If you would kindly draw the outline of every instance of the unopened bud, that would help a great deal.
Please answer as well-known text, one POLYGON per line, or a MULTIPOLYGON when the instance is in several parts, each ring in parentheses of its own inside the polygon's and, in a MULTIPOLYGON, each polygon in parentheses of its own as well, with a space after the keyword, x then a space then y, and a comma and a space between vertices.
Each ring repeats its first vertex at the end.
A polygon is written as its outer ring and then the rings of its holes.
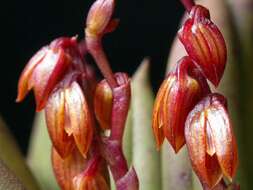
POLYGON ((108 26, 111 27, 116 27, 116 23, 114 22, 116 21, 112 20, 112 23, 115 23, 115 24, 110 24, 112 15, 114 10, 115 2, 114 0, 96 0, 95 2, 90 9, 87 19, 86 24, 86 35, 91 36, 97 37, 101 35, 105 32, 106 32, 108 26))
POLYGON ((97 85, 95 93, 94 102, 94 108, 96 117, 100 125, 103 129, 110 129, 111 127, 111 121, 112 103, 113 97, 111 88, 110 87, 106 80, 103 80, 97 85))
POLYGON ((215 86, 218 86, 224 72, 225 67, 227 58, 227 51, 225 41, 221 33, 215 24, 211 22, 210 17, 209 11, 205 8, 199 5, 195 5, 192 9, 190 13, 190 18, 185 22, 183 26, 178 33, 179 37, 185 48, 190 57, 194 60, 197 65, 201 70, 207 79, 211 81, 215 86))

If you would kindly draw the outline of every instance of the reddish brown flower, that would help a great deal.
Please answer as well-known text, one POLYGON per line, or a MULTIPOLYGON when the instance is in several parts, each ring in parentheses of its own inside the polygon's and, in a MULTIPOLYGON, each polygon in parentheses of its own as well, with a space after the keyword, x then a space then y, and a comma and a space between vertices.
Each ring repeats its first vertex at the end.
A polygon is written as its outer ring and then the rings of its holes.
POLYGON ((46 118, 48 130, 53 143, 53 145, 63 159, 64 158, 69 155, 73 148, 73 145, 76 144, 76 145, 83 156, 85 157, 87 153, 92 140, 93 133, 92 120, 88 105, 84 96, 81 88, 77 82, 73 80, 73 75, 69 75, 60 83, 52 93, 48 100, 46 107, 46 118))
MULTIPOLYGON (((71 38, 59 38, 55 40, 48 46, 44 47, 35 54, 30 60, 23 71, 19 80, 18 87, 18 95, 16 101, 19 102, 23 100, 29 90, 33 89, 35 95, 37 107, 37 112, 43 109, 50 94, 56 85, 62 78, 73 61, 72 53, 79 51, 75 37, 71 38)), ((79 53, 75 53, 76 56, 79 53)))
POLYGON ((152 125, 156 140, 158 150, 161 145, 163 141, 165 136, 172 146, 177 153, 185 143, 184 132, 184 127, 186 118, 188 114, 197 102, 205 95, 209 93, 209 89, 208 85, 206 81, 198 70, 193 63, 189 57, 184 57, 179 63, 175 70, 168 75, 161 86, 155 101, 153 113, 153 121, 152 125))
POLYGON ((216 25, 211 22, 210 17, 209 11, 205 8, 199 5, 195 5, 192 9, 190 13, 190 18, 185 22, 183 26, 180 30, 178 34, 180 39, 189 55, 195 62, 198 67, 203 73, 209 81, 210 80, 217 87, 224 72, 225 67, 226 63, 227 55, 226 45, 223 37, 216 25))
POLYGON ((222 176, 226 176, 230 181, 234 177, 237 167, 238 161, 237 148, 235 138, 233 133, 231 121, 230 121, 226 107, 226 102, 225 98, 221 95, 217 94, 210 94, 198 103, 190 113, 187 118, 185 129, 185 134, 186 142, 189 154, 194 171, 195 171, 202 183, 207 184, 211 188, 215 186, 220 180, 222 176))

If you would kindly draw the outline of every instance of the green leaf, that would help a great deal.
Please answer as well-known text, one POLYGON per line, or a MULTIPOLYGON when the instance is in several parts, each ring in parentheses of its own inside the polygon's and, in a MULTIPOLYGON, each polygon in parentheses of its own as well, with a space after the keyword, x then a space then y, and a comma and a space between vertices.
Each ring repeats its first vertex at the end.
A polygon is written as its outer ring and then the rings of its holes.
POLYGON ((132 160, 132 127, 133 123, 132 118, 132 111, 131 111, 132 109, 130 104, 130 108, 129 110, 127 119, 124 132, 123 141, 123 152, 129 166, 131 164, 132 160))
POLYGON ((25 190, 25 188, 16 175, 6 166, 2 160, 0 160, 0 190, 25 190))
MULTIPOLYGON (((16 143, 13 137, 10 132, 0 117, 0 159, 7 166, 2 166, 3 169, 9 170, 14 174, 9 176, 11 176, 16 175, 19 179, 23 183, 27 190, 35 190, 39 189, 34 177, 33 176, 31 172, 27 166, 25 160, 16 143)), ((5 174, 7 175, 6 178, 9 174, 5 174)))
POLYGON ((174 150, 172 148, 166 140, 165 141, 162 147, 162 189, 165 190, 172 190, 176 189, 177 190, 190 190, 192 187, 192 171, 186 149, 186 147, 182 148, 178 154, 175 154, 174 150))
POLYGON ((28 154, 28 158, 27 158, 29 166, 30 166, 32 171, 37 179, 42 189, 49 190, 55 190, 59 189, 59 188, 54 176, 51 164, 51 142, 48 134, 44 116, 43 112, 36 114, 36 116, 29 146, 28 154))
POLYGON ((140 190, 148 190, 161 189, 160 164, 160 153, 156 150, 154 138, 151 125, 152 111, 153 106, 154 98, 149 80, 149 62, 146 58, 142 63, 134 75, 132 81, 132 119, 132 131, 133 144, 132 148, 133 152, 133 164, 138 176, 140 185, 140 190))
POLYGON ((252 126, 253 120, 253 87, 252 89, 253 77, 252 73, 253 69, 253 37, 252 33, 253 29, 253 12, 252 10, 253 0, 227 0, 230 6, 233 19, 233 24, 236 28, 237 40, 236 49, 233 53, 237 52, 239 56, 239 60, 235 60, 238 66, 237 72, 239 72, 239 87, 237 91, 239 97, 236 103, 239 107, 240 114, 239 123, 237 131, 237 137, 239 137, 239 141, 238 145, 239 149, 239 159, 240 163, 239 167, 243 169, 239 177, 241 189, 253 189, 253 182, 251 179, 253 175, 253 165, 252 161, 253 157, 252 140, 252 136, 253 130, 252 126))

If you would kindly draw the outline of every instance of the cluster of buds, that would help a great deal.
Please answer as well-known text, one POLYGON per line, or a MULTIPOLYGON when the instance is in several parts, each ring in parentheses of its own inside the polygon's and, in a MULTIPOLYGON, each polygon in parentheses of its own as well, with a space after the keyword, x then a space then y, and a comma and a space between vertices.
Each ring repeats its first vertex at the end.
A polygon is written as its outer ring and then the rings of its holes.
POLYGON ((22 73, 19 81, 17 102, 21 102, 30 90, 34 91, 37 111, 45 110, 45 114, 47 126, 50 138, 52 142, 52 164, 56 178, 62 190, 109 190, 108 166, 110 168, 118 190, 125 190, 129 189, 134 190, 138 190, 138 181, 134 168, 128 169, 127 164, 122 151, 122 141, 126 118, 128 112, 131 92, 130 91, 130 81, 128 77, 125 73, 119 73, 113 74, 108 62, 107 58, 103 50, 101 41, 104 34, 111 32, 117 27, 118 20, 111 19, 114 9, 115 4, 114 0, 97 0, 92 6, 88 14, 85 31, 86 34, 85 39, 78 42, 77 37, 62 37, 55 40, 37 52, 28 63, 22 73), (98 83, 95 74, 85 58, 86 53, 91 54, 105 79, 98 83), (110 130, 110 136, 105 135, 105 130, 110 130))
POLYGON ((166 137, 176 153, 186 144, 193 169, 199 178, 202 184, 204 189, 228 189, 227 185, 222 181, 225 176, 230 182, 235 175, 238 163, 237 147, 227 109, 227 103, 225 97, 219 94, 211 92, 207 80, 209 80, 214 86, 218 86, 224 72, 227 56, 227 52, 225 42, 221 33, 215 24, 211 21, 209 12, 204 6, 196 5, 190 0, 181 0, 189 13, 189 18, 187 19, 178 33, 179 38, 189 55, 182 58, 174 70, 170 72, 162 84, 158 92, 154 105, 152 126, 157 144, 158 150, 166 137))

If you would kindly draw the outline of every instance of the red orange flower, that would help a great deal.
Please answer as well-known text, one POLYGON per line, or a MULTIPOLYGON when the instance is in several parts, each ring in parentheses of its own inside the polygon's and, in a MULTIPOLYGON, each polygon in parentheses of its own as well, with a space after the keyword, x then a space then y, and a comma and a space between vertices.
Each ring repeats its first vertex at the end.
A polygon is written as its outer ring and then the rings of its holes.
POLYGON ((84 96, 81 88, 74 78, 74 75, 70 75, 65 78, 56 88, 52 93, 48 100, 45 111, 48 130, 53 143, 53 145, 62 158, 64 158, 69 155, 73 148, 73 145, 76 145, 83 156, 84 156, 85 158, 92 140, 93 132, 92 122, 91 115, 87 102, 84 96))
POLYGON ((205 8, 199 5, 195 5, 191 10, 190 14, 190 18, 185 22, 183 26, 180 30, 178 34, 180 39, 184 46, 188 54, 195 62, 198 67, 203 73, 207 79, 211 81, 217 87, 223 75, 226 63, 227 53, 225 41, 221 33, 215 24, 211 22, 210 17, 209 11, 205 8))
POLYGON ((19 80, 18 87, 18 95, 16 101, 19 102, 23 100, 29 90, 33 89, 35 95, 37 107, 37 111, 42 110, 45 106, 47 99, 57 83, 61 80, 75 58, 79 59, 79 57, 73 57, 73 52, 79 52, 75 36, 72 38, 59 38, 55 40, 48 46, 46 46, 39 50, 30 60, 23 71, 19 80))
POLYGON ((153 121, 152 125, 153 129, 156 139, 158 149, 161 145, 165 136, 172 146, 176 153, 185 144, 184 131, 184 127, 186 118, 188 114, 197 102, 209 92, 209 88, 207 83, 201 74, 194 65, 189 57, 184 57, 173 72, 169 73, 167 77, 164 81, 160 88, 157 96, 155 101, 153 113, 153 121))
POLYGON ((226 106, 226 99, 222 95, 216 94, 210 94, 198 103, 191 112, 187 118, 185 129, 185 135, 187 147, 194 171, 195 171, 202 183, 206 184, 211 188, 215 186, 221 179, 223 175, 231 181, 234 176, 237 168, 238 162, 237 148, 235 138, 233 131, 231 122, 229 118, 226 106))

